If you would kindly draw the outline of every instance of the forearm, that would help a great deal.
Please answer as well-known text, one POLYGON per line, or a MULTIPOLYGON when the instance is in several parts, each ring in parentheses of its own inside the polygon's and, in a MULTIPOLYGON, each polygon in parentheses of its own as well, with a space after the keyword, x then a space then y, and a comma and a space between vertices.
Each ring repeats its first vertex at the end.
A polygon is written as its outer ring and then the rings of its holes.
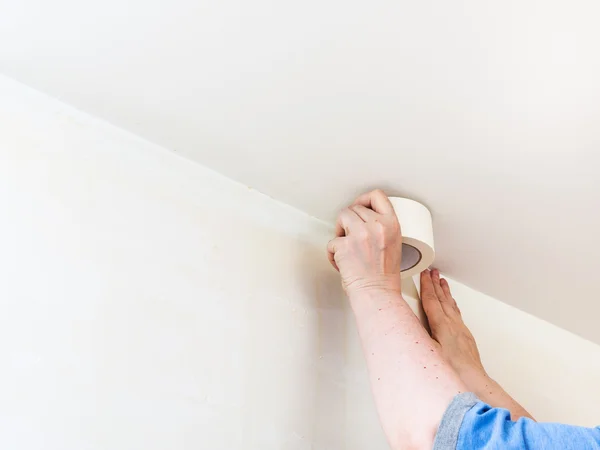
POLYGON ((527 417, 535 420, 532 416, 499 385, 496 381, 489 377, 485 371, 475 370, 471 370, 459 374, 466 386, 468 390, 476 394, 479 399, 485 403, 493 407, 502 408, 509 410, 513 421, 517 420, 521 417, 527 417))
POLYGON ((441 417, 454 396, 467 389, 456 373, 444 359, 401 295, 385 291, 366 291, 350 295, 350 302, 354 312, 368 368, 375 400, 384 430, 393 448, 431 448, 441 417))

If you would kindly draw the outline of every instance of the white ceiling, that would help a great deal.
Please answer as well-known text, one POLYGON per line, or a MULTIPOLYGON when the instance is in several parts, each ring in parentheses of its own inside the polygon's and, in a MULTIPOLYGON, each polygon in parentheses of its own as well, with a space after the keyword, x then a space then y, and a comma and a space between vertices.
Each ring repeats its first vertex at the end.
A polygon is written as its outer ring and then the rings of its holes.
POLYGON ((440 268, 466 284, 599 343, 600 294, 597 290, 597 256, 600 252, 600 155, 600 4, 596 0, 436 1, 385 0, 377 2, 329 0, 281 1, 104 0, 93 3, 76 0, 4 0, 0 2, 0 71, 113 123, 163 145, 320 218, 332 221, 338 209, 360 192, 375 186, 425 202, 433 211, 440 268))

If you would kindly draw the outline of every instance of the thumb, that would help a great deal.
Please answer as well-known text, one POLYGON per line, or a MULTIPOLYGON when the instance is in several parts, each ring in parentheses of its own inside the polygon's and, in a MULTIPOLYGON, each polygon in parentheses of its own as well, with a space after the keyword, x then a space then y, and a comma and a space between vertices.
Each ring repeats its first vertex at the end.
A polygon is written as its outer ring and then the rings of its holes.
POLYGON ((335 260, 335 255, 337 251, 339 251, 346 238, 344 237, 336 237, 328 242, 327 248, 328 254, 328 258, 332 266, 339 272, 339 268, 335 260))

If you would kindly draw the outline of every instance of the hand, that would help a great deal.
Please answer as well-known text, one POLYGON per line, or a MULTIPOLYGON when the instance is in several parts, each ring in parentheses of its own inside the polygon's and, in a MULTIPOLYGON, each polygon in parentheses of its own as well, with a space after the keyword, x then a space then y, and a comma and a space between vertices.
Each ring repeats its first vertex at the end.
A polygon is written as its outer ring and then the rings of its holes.
POLYGON ((515 421, 522 417, 534 418, 494 380, 486 373, 474 338, 462 319, 461 313, 452 295, 447 281, 440 277, 438 270, 426 270, 421 275, 421 296, 423 307, 428 318, 433 338, 446 361, 451 365, 469 391, 474 392, 480 400, 494 407, 504 408, 510 411, 512 420, 515 421))
POLYGON ((433 339, 438 343, 444 357, 461 377, 467 374, 485 374, 478 349, 474 338, 462 319, 461 313, 450 291, 448 283, 444 278, 440 279, 439 270, 435 270, 421 272, 421 298, 424 310, 427 316, 433 339))
POLYGON ((341 211, 336 224, 336 237, 328 243, 328 253, 329 259, 334 268, 340 272, 342 279, 342 284, 348 295, 368 289, 402 292, 400 280, 402 239, 400 225, 391 203, 383 191, 376 190, 359 196, 351 206, 341 211))

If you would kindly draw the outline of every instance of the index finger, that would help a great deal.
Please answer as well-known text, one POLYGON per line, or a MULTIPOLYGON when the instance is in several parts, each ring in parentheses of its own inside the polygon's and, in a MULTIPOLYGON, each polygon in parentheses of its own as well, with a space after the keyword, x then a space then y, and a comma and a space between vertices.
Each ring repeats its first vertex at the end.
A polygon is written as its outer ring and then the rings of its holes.
POLYGON ((347 236, 351 230, 360 225, 364 224, 363 220, 357 215, 357 213, 349 208, 345 208, 345 209, 341 211, 338 217, 336 224, 336 236, 339 237, 347 236))
POLYGON ((421 273, 420 280, 420 284, 421 290, 420 295, 423 308, 428 319, 431 323, 435 324, 438 319, 444 316, 444 312, 440 301, 435 291, 430 270, 427 269, 421 273))
POLYGON ((361 205, 371 209, 376 212, 382 214, 386 214, 393 213, 393 207, 388 197, 381 189, 379 189, 363 194, 356 199, 354 203, 356 205, 361 205))

